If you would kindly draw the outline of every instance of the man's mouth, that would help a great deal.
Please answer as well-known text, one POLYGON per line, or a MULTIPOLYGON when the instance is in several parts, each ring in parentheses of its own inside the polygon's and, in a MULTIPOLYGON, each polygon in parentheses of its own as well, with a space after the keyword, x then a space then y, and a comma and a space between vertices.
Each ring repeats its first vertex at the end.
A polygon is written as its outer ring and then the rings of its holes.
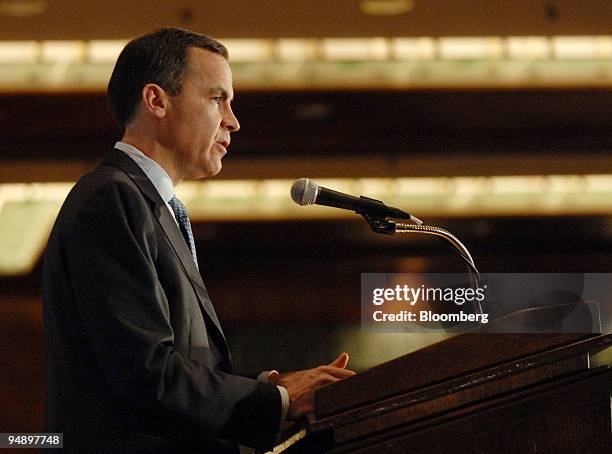
POLYGON ((225 140, 216 142, 218 144, 223 148, 224 154, 227 153, 227 147, 228 147, 230 142, 228 140, 225 140))
POLYGON ((223 153, 224 154, 228 153, 227 152, 227 148, 229 145, 229 141, 223 140, 225 141, 219 141, 215 143, 219 145, 222 147, 223 153))

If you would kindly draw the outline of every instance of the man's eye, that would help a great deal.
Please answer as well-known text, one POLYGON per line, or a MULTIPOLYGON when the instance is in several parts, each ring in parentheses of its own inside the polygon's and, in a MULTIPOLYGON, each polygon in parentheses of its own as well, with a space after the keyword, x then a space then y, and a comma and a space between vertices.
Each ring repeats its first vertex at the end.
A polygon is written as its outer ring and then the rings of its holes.
POLYGON ((221 96, 217 96, 212 98, 214 101, 214 102, 218 103, 222 102, 223 98, 221 96))

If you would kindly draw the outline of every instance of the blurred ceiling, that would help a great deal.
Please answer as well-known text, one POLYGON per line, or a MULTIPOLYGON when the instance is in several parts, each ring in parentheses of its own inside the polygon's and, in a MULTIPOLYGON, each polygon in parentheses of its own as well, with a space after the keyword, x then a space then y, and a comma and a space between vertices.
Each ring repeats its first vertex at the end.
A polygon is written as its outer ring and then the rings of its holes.
MULTIPOLYGON (((36 265, 46 237, 47 222, 64 195, 54 196, 50 182, 66 182, 60 193, 97 162, 120 135, 107 109, 104 89, 118 51, 128 39, 160 27, 179 26, 210 35, 229 45, 236 86, 235 109, 243 127, 232 142, 220 183, 236 181, 240 197, 232 199, 222 184, 218 213, 198 201, 214 202, 206 185, 195 186, 191 200, 196 217, 195 234, 202 243, 213 237, 211 220, 222 231, 237 229, 223 243, 232 257, 246 249, 241 241, 257 222, 263 232, 280 227, 270 238, 308 235, 318 224, 333 246, 340 244, 353 251, 356 245, 344 244, 346 221, 329 217, 321 210, 290 211, 285 187, 282 197, 262 198, 261 188, 299 177, 343 178, 354 183, 346 192, 377 196, 377 192, 354 179, 393 179, 431 177, 434 199, 425 197, 421 183, 411 184, 406 197, 397 202, 453 228, 469 242, 482 243, 480 254, 516 254, 516 242, 526 245, 512 262, 518 270, 524 266, 522 254, 547 255, 552 249, 581 256, 581 265, 592 259, 603 270, 612 244, 610 237, 612 162, 608 153, 612 139, 612 1, 337 0, 329 1, 134 1, 0 0, 0 200, 4 200, 0 221, 36 246, 22 260, 29 270, 36 265), (23 229, 16 219, 33 219, 32 212, 40 216, 39 229, 23 229), (509 190, 498 191, 499 176, 516 177, 509 190), (259 215, 251 198, 266 202, 259 215), (52 202, 36 204, 38 191, 52 202), (476 189, 465 195, 460 182, 476 189), (562 248, 570 244, 580 244, 576 251, 562 248), (507 246, 489 250, 493 242, 507 246), (533 242, 524 241, 533 228, 533 242)), ((396 251, 398 256, 423 254, 422 242, 396 251)), ((281 254, 264 242, 252 256, 281 254)), ((298 257, 303 251, 298 240, 286 250, 298 257)), ((378 195, 387 202, 397 196, 393 188, 378 195)), ((362 255, 369 256, 380 247, 378 243, 362 255)), ((2 247, 16 242, 7 235, 2 247)))
POLYGON ((227 157, 239 165, 228 166, 223 178, 291 178, 308 174, 317 177, 377 177, 612 173, 612 164, 605 153, 612 142, 612 38, 609 27, 612 17, 612 1, 477 1, 359 0, 258 2, 228 1, 106 2, 46 0, 0 0, 0 162, 0 182, 41 181, 72 181, 100 157, 120 135, 108 111, 103 91, 118 51, 126 39, 162 26, 177 25, 208 33, 259 57, 236 58, 241 52, 232 53, 237 95, 234 107, 243 125, 227 157), (301 60, 283 59, 283 39, 297 37, 299 46, 316 49, 301 60), (11 45, 31 43, 32 61, 22 59, 26 53, 11 45), (99 43, 112 48, 103 61, 94 56, 99 43), (355 42, 329 42, 331 38, 352 38, 355 42))
POLYGON ((518 0, 513 1, 447 0, 430 1, 420 0, 286 0, 282 1, 266 0, 248 2, 237 0, 212 1, 178 0, 169 1, 69 0, 1 0, 0 5, 0 40, 122 39, 145 33, 162 26, 180 26, 221 38, 323 37, 374 36, 424 36, 591 35, 608 34, 612 20, 612 2, 603 0, 575 1, 568 0, 546 1, 518 0))
MULTIPOLYGON (((234 109, 243 127, 234 135, 223 176, 233 178, 291 178, 308 174, 319 177, 347 177, 555 174, 582 173, 612 173, 612 162, 607 151, 612 139, 612 91, 592 89, 550 90, 543 89, 487 90, 467 89, 463 90, 273 91, 237 91, 234 109), (253 160, 258 165, 248 166, 244 160, 253 160), (291 160, 288 165, 282 165, 280 160, 291 160)), ((69 160, 96 162, 121 135, 109 113, 104 93, 95 93, 45 93, 0 95, 0 149, 4 165, 0 167, 0 182, 17 181, 71 181, 84 172, 80 164, 70 171, 69 160), (38 167, 54 162, 63 164, 40 171, 16 168, 10 163, 33 162, 38 167)))

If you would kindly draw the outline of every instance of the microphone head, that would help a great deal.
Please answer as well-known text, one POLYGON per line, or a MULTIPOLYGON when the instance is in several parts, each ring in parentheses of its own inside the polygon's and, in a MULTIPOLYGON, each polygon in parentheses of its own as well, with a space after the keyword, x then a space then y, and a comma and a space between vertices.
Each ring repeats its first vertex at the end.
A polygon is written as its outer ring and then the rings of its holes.
POLYGON ((297 204, 301 206, 315 204, 318 192, 318 185, 307 178, 301 178, 296 180, 292 186, 290 192, 292 200, 297 204))

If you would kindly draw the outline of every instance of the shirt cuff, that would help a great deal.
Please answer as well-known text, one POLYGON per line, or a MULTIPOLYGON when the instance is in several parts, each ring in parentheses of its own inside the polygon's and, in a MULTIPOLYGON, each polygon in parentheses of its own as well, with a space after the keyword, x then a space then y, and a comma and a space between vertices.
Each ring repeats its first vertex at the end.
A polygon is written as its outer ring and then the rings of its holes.
POLYGON ((256 379, 260 382, 265 383, 269 383, 269 378, 274 375, 279 375, 278 371, 274 370, 269 370, 271 371, 263 371, 257 375, 256 379))
MULTIPOLYGON (((288 413, 290 405, 290 401, 288 392, 286 388, 282 386, 277 385, 281 398, 281 402, 282 406, 281 409, 280 422, 281 424, 286 420, 288 413)), ((257 375, 257 381, 265 383, 268 383, 271 376, 280 374, 275 369, 270 371, 263 371, 257 375)))
POLYGON ((287 390, 285 387, 277 385, 277 387, 281 395, 281 400, 282 404, 281 413, 280 423, 282 424, 286 419, 288 414, 290 403, 289 395, 287 390))

